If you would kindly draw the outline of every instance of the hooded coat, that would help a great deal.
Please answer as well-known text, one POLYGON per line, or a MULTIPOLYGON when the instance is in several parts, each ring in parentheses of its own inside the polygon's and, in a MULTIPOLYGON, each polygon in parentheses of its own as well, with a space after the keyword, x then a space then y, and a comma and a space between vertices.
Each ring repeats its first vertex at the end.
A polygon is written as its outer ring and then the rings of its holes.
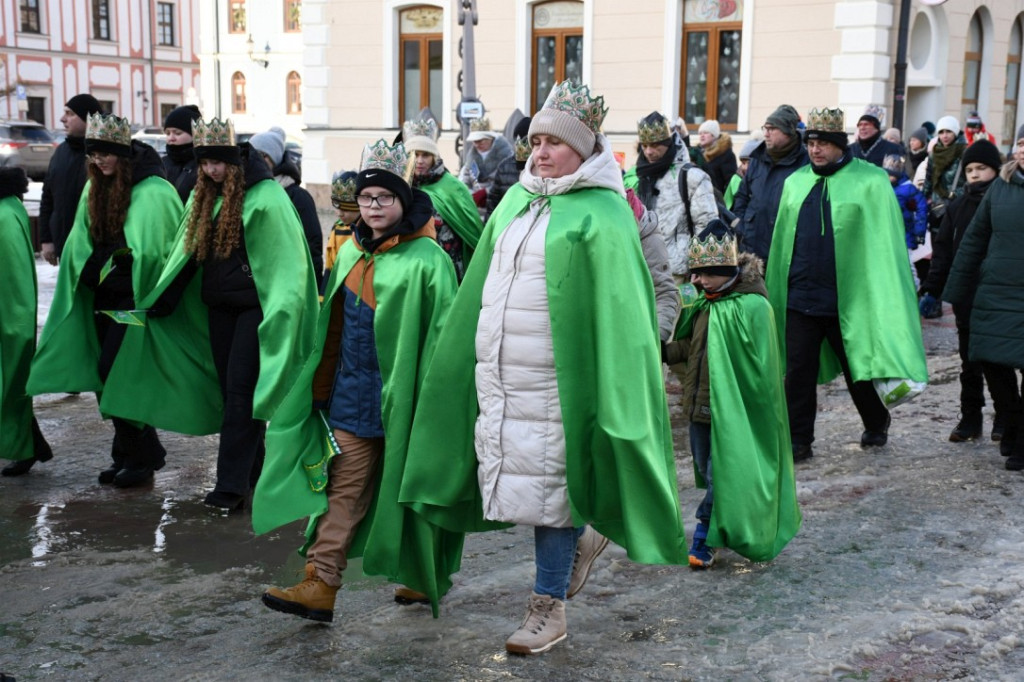
POLYGON ((702 167, 710 178, 713 186, 720 194, 724 195, 732 178, 736 172, 738 165, 736 156, 734 152, 731 137, 726 133, 722 133, 709 145, 703 148, 704 163, 702 167))
POLYGON ((38 220, 40 242, 45 243, 53 243, 57 256, 61 257, 65 243, 74 224, 79 203, 87 178, 85 143, 84 137, 68 137, 58 147, 50 161, 43 183, 38 220))
POLYGON ((472 189, 474 179, 483 186, 489 186, 498 167, 503 160, 514 155, 512 146, 506 138, 500 134, 493 136, 492 148, 485 154, 481 154, 470 142, 468 153, 460 171, 458 179, 472 189), (476 173, 474 178, 474 168, 476 173))

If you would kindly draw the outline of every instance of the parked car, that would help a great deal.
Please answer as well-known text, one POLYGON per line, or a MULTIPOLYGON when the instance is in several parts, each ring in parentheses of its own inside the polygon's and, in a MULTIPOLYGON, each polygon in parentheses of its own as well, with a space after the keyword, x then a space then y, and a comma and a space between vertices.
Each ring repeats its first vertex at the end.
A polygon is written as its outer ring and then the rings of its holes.
POLYGON ((166 156, 167 139, 165 134, 140 134, 142 133, 133 135, 133 139, 140 141, 154 148, 158 153, 162 157, 166 156))
POLYGON ((28 176, 34 180, 42 180, 46 172, 57 145, 53 136, 44 126, 32 121, 0 119, 0 165, 17 166, 24 168, 28 176))

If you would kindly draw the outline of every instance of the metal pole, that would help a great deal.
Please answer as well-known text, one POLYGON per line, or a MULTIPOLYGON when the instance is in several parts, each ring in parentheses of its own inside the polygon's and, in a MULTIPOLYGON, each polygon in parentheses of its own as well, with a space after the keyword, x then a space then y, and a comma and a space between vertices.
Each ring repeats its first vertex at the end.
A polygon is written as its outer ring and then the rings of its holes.
MULTIPOLYGON (((478 23, 478 16, 476 8, 476 0, 462 0, 458 15, 458 22, 463 28, 462 57, 463 61, 461 94, 462 101, 473 100, 477 99, 475 83, 475 58, 473 28, 478 23), (466 21, 468 11, 470 20, 466 21)), ((469 145, 465 142, 469 132, 469 120, 460 116, 462 146, 460 163, 464 165, 468 152, 469 145)))
POLYGON ((898 33, 896 59, 894 67, 894 100, 891 126, 903 130, 903 123, 905 107, 906 78, 907 64, 907 49, 911 0, 901 0, 898 28, 898 33))

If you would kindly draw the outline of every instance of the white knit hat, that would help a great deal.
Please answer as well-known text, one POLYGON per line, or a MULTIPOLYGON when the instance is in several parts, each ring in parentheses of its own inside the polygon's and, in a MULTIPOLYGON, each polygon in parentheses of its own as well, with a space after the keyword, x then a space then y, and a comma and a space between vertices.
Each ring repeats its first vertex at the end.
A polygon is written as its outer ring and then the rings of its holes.
POLYGON ((961 132, 961 128, 958 119, 951 115, 947 115, 940 118, 936 124, 936 131, 939 132, 943 130, 948 130, 957 135, 961 132))
POLYGON ((720 136, 721 132, 719 123, 713 119, 709 119, 700 124, 698 131, 698 133, 702 133, 706 132, 710 133, 713 137, 717 138, 720 136))

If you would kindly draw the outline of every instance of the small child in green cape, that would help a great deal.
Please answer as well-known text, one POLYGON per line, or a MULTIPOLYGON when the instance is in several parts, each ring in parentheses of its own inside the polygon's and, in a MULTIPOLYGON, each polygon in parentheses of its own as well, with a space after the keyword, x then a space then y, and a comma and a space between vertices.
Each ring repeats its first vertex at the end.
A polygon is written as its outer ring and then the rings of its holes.
POLYGON ((674 339, 664 347, 667 364, 686 363, 676 369, 682 384, 682 407, 689 422, 690 447, 698 486, 707 490, 695 513, 698 521, 689 553, 689 564, 695 571, 712 567, 718 547, 727 547, 752 560, 765 561, 774 558, 799 529, 801 518, 797 505, 782 370, 773 313, 763 281, 763 262, 752 254, 738 255, 735 235, 725 223, 715 219, 691 241, 688 254, 689 272, 703 295, 681 315, 674 339))

